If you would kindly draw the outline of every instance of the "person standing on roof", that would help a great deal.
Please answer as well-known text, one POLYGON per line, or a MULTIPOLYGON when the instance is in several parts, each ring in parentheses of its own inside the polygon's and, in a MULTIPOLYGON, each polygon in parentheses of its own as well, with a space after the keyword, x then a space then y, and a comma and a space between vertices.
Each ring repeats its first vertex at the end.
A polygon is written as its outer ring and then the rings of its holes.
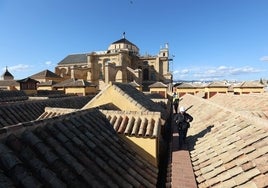
POLYGON ((188 114, 183 106, 181 107, 180 108, 179 112, 175 118, 175 122, 178 128, 179 138, 179 143, 180 147, 185 143, 188 129, 190 126, 190 122, 194 121, 193 120, 193 117, 189 114, 188 114))
POLYGON ((175 91, 173 94, 173 102, 172 100, 173 107, 175 111, 176 115, 178 112, 177 113, 178 110, 179 102, 179 98, 177 93, 175 91))

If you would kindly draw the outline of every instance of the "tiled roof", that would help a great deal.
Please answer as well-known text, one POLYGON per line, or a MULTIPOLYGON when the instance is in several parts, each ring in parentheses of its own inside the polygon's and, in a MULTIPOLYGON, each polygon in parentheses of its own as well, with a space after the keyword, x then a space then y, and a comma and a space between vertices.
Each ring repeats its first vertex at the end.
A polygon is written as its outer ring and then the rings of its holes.
POLYGON ((160 132, 159 133, 161 125, 160 120, 161 116, 160 112, 135 112, 117 111, 105 110, 101 110, 102 113, 106 116, 109 121, 113 126, 114 130, 119 134, 123 134, 129 136, 143 137, 154 138, 158 137, 160 132))
POLYGON ((43 113, 36 119, 38 120, 43 119, 50 118, 58 116, 65 114, 71 113, 80 110, 78 109, 62 108, 61 108, 45 107, 45 109, 43 113))
MULTIPOLYGON (((93 98, 88 104, 83 107, 83 109, 87 109, 89 104, 91 103, 98 99, 105 91, 106 93, 111 86, 114 90, 114 91, 119 93, 121 95, 119 96, 124 96, 129 102, 129 103, 134 105, 138 107, 141 110, 139 111, 144 111, 161 112, 161 118, 164 122, 168 117, 166 110, 159 104, 154 102, 147 96, 142 92, 137 90, 136 88, 127 83, 111 83, 93 98)), ((107 104, 108 104, 112 103, 112 99, 109 100, 111 100, 110 102, 107 98, 107 104)))
POLYGON ((158 169, 145 160, 126 143, 123 139, 118 136, 102 113, 94 109, 90 109, 39 121, 25 123, 3 129, 0 129, 0 135, 1 139, 0 146, 1 185, 6 186, 13 187, 156 187, 158 169))
POLYGON ((164 101, 167 99, 162 95, 158 93, 146 93, 144 92, 145 95, 149 97, 149 98, 155 102, 155 99, 160 99, 164 101))
POLYGON ((85 80, 81 79, 72 79, 72 81, 64 84, 63 87, 87 87, 91 86, 94 87, 95 85, 85 80))
POLYGON ((88 87, 90 86, 95 87, 95 85, 94 84, 82 79, 78 79, 70 78, 72 79, 68 79, 54 85, 52 86, 56 88, 59 87, 88 87))
POLYGON ((224 87, 228 88, 229 86, 230 85, 225 82, 211 82, 213 83, 209 83, 206 87, 210 88, 213 87, 224 87))
POLYGON ((19 82, 18 82, 15 80, 0 80, 0 86, 19 86, 20 85, 19 82))
POLYGON ((58 88, 59 87, 63 87, 67 84, 71 82, 74 82, 76 80, 73 78, 69 78, 71 79, 67 79, 61 82, 54 84, 53 87, 58 88))
POLYGON ((179 84, 175 87, 178 88, 196 88, 192 85, 194 84, 188 83, 183 83, 179 84))
POLYGON ((142 92, 139 91, 138 92, 136 88, 128 84, 120 83, 113 83, 113 85, 117 91, 123 94, 128 96, 130 100, 136 103, 140 106, 141 110, 146 111, 146 110, 153 111, 158 111, 162 113, 165 113, 164 109, 159 105, 155 103, 147 96, 142 92))
POLYGON ((165 84, 161 82, 156 82, 148 86, 150 88, 165 88, 169 87, 165 84))
POLYGON ((40 82, 36 80, 29 77, 19 80, 16 81, 20 83, 31 82, 37 83, 40 82))
POLYGON ((266 86, 258 82, 248 81, 244 81, 246 82, 241 82, 243 83, 235 85, 232 87, 237 88, 244 88, 253 87, 254 89, 254 87, 258 88, 262 88, 266 86))
MULTIPOLYGON (((161 116, 160 112, 139 112, 107 110, 100 110, 106 117, 109 121, 113 127, 115 131, 119 134, 123 134, 129 136, 141 137, 150 138, 155 138, 159 136, 159 132, 161 128, 161 122, 160 120, 161 116)), ((40 115, 38 119, 43 119, 50 118, 73 112, 80 110, 78 109, 55 108, 47 107, 46 106, 45 111, 42 115, 40 115)))
POLYGON ((60 76, 54 73, 49 70, 46 70, 42 71, 38 73, 31 76, 30 77, 30 78, 35 79, 52 78, 50 77, 56 78, 60 78, 60 76))
POLYGON ((201 83, 197 83, 193 82, 195 83, 184 82, 180 83, 174 84, 174 87, 181 89, 191 89, 195 88, 193 89, 200 88, 204 88, 207 84, 201 83))
POLYGON ((186 107, 193 105, 188 111, 194 118, 194 119, 188 132, 188 142, 190 145, 190 154, 193 167, 197 182, 199 188, 206 187, 255 187, 259 188, 268 186, 268 144, 268 121, 260 118, 254 118, 242 115, 230 109, 222 107, 219 105, 210 101, 190 95, 185 95, 180 104, 186 107))
POLYGON ((55 84, 56 84, 56 82, 51 80, 47 80, 49 81, 39 83, 38 86, 51 86, 55 84))
POLYGON ((27 100, 28 98, 28 97, 24 91, 18 90, 11 91, 9 90, 5 91, 4 89, 4 91, 0 91, 0 102, 7 102, 18 101, 27 100))
POLYGON ((268 120, 268 93, 263 93, 265 94, 254 94, 238 95, 234 95, 218 94, 209 100, 221 105, 222 106, 227 107, 233 110, 243 114, 252 115, 254 116, 263 118, 268 120))
POLYGON ((84 54, 75 54, 69 55, 63 59, 63 60, 58 63, 58 65, 66 64, 81 63, 86 63, 87 61, 87 55, 86 53, 84 54))
POLYGON ((123 39, 120 39, 112 43, 113 44, 120 44, 120 43, 132 45, 137 47, 137 46, 125 38, 121 38, 123 39))
POLYGON ((28 101, 20 102, 5 104, 0 105, 0 127, 8 126, 24 122, 35 120, 44 112, 45 107, 51 107, 72 108, 80 108, 84 106, 91 98, 92 97, 86 96, 73 96, 75 97, 70 97, 56 98, 44 100, 32 101, 28 101))

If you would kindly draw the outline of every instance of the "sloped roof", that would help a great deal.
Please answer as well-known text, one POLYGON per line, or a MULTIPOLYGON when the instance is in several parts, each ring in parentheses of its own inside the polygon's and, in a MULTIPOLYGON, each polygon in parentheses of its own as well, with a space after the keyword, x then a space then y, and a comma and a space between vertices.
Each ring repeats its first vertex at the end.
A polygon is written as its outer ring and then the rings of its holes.
POLYGON ((154 138, 158 137, 161 125, 160 120, 161 116, 160 112, 134 112, 118 111, 104 110, 100 110, 107 118, 111 124, 112 124, 115 131, 119 134, 123 134, 129 136, 143 137, 154 138))
POLYGON ((258 94, 235 95, 230 95, 222 94, 219 93, 212 98, 208 99, 224 107, 230 108, 231 109, 242 114, 247 114, 248 116, 252 115, 254 116, 263 118, 268 120, 268 93, 258 94))
POLYGON ((81 79, 75 79, 71 82, 69 82, 64 85, 64 87, 87 87, 91 86, 93 87, 97 86, 85 80, 81 79))
POLYGON ((88 96, 74 96, 70 97, 53 98, 42 100, 26 101, 22 102, 10 103, 4 105, 0 105, 0 127, 8 126, 24 122, 35 120, 44 112, 45 107, 51 107, 70 108, 74 109, 78 108, 82 108, 92 97, 88 96))
POLYGON ((225 82, 215 81, 216 82, 209 83, 206 87, 210 88, 213 87, 224 87, 228 88, 229 86, 230 85, 225 82))
POLYGON ((135 80, 129 83, 129 84, 134 87, 140 87, 142 85, 138 84, 135 80))
POLYGON ((53 87, 63 87, 67 84, 71 82, 74 82, 76 80, 73 78, 69 78, 71 79, 67 79, 61 82, 54 84, 53 87))
POLYGON ((89 86, 95 87, 96 85, 85 80, 81 79, 77 79, 71 78, 72 79, 68 79, 58 83, 52 86, 55 87, 91 87, 89 86))
POLYGON ((193 105, 188 111, 194 118, 194 119, 188 132, 188 142, 190 146, 190 154, 192 163, 198 186, 199 187, 264 187, 268 186, 267 181, 263 181, 268 179, 268 168, 267 164, 268 158, 268 127, 267 121, 260 118, 254 118, 243 115, 227 108, 222 107, 210 101, 190 95, 185 95, 180 105, 187 107, 193 105))
POLYGON ((122 44, 120 43, 132 45, 137 47, 137 46, 125 38, 121 38, 123 39, 120 39, 112 43, 113 44, 122 44))
MULTIPOLYGON (((148 138, 155 138, 159 136, 160 127, 161 125, 160 120, 161 116, 160 112, 138 112, 128 111, 104 110, 100 110, 106 117, 107 118, 114 129, 118 134, 123 134, 129 136, 141 137, 148 138)), ((74 112, 80 110, 80 109, 55 108, 48 107, 47 108, 46 106, 45 111, 42 115, 39 116, 38 120, 43 119, 50 118, 74 112)))
POLYGON ((9 72, 7 68, 6 67, 6 71, 0 76, 5 79, 5 78, 14 79, 14 76, 9 72))
POLYGON ((86 63, 87 61, 87 54, 85 53, 81 54, 73 54, 69 55, 59 62, 58 65, 67 64, 71 64, 76 63, 74 64, 81 63, 86 63))
POLYGON ((36 119, 39 120, 49 118, 55 117, 58 116, 65 114, 71 113, 79 110, 79 109, 63 108, 57 108, 49 107, 45 107, 44 112, 36 119))
POLYGON ((1 183, 3 185, 31 187, 98 187, 155 187, 157 182, 157 177, 158 169, 142 158, 138 153, 131 149, 125 141, 118 136, 102 113, 94 109, 90 109, 39 121, 25 123, 3 129, 1 129, 0 158, 2 174, 1 183))
POLYGON ((51 86, 55 84, 56 84, 56 82, 51 80, 47 80, 49 81, 39 83, 38 86, 51 86))
POLYGON ((263 88, 266 86, 258 82, 249 81, 245 81, 241 83, 236 85, 233 85, 233 88, 248 88, 248 87, 252 88, 256 87, 257 88, 263 88))
POLYGON ((36 83, 40 82, 36 80, 29 77, 19 80, 17 80, 17 82, 21 83, 32 82, 36 83))
POLYGON ((35 79, 51 78, 60 78, 60 76, 54 73, 49 70, 45 69, 47 70, 42 71, 31 76, 30 77, 30 78, 35 79))
MULTIPOLYGON (((20 90, 0 90, 0 102, 13 102, 17 101, 15 102, 26 100, 28 99, 28 97, 24 91, 20 90)), ((0 112, 0 128, 2 123, 1 118, 6 119, 8 119, 9 122, 8 116, 5 116, 5 115, 1 113, 1 109, 0 112)))
MULTIPOLYGON (((134 105, 138 107, 140 110, 141 111, 154 111, 161 112, 161 116, 163 120, 166 120, 167 119, 167 115, 165 110, 161 105, 154 102, 147 96, 142 92, 137 90, 136 88, 127 83, 121 83, 113 82, 115 83, 111 83, 104 89, 99 93, 86 105, 82 108, 84 109, 88 108, 88 105, 98 99, 103 93, 108 92, 108 90, 110 87, 114 88, 114 91, 119 93, 119 94, 127 99, 128 99, 129 103, 134 105)), ((109 99, 108 101, 107 99, 107 103, 110 103, 109 99)), ((112 103, 112 99, 110 99, 111 101, 112 103)))
POLYGON ((0 80, 0 86, 19 86, 20 85, 19 82, 18 82, 15 80, 0 80))
POLYGON ((176 88, 195 88, 193 84, 192 83, 188 83, 183 82, 183 83, 178 84, 177 83, 176 88))
POLYGON ((142 92, 138 91, 137 89, 132 86, 128 84, 122 83, 113 83, 113 86, 117 88, 118 90, 117 91, 121 93, 126 95, 131 98, 139 104, 136 105, 140 104, 140 107, 146 111, 147 110, 151 111, 155 111, 164 112, 162 108, 151 100, 151 99, 142 92))
POLYGON ((165 84, 161 82, 156 82, 148 86, 150 88, 165 88, 169 87, 165 84))

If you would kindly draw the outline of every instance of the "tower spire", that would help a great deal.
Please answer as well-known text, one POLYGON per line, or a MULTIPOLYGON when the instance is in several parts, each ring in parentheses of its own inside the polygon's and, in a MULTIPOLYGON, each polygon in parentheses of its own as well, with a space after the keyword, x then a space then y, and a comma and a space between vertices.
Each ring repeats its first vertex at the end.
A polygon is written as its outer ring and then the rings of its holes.
POLYGON ((123 32, 123 39, 125 39, 125 32, 123 32))

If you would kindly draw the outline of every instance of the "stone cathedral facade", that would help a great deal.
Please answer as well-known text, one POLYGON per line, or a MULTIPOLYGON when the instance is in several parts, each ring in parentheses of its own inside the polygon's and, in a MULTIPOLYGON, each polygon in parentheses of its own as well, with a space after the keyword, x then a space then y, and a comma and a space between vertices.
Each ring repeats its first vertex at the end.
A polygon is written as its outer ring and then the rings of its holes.
POLYGON ((139 48, 134 44, 125 38, 125 33, 122 38, 110 44, 107 50, 95 52, 69 55, 59 62, 55 69, 55 73, 66 79, 73 78, 78 79, 82 79, 97 85, 98 89, 101 89, 111 82, 129 83, 134 81, 142 86, 146 91, 146 87, 151 84, 157 82, 162 82, 168 85, 172 80, 172 75, 169 70, 169 51, 167 43, 163 49, 162 47, 157 55, 147 55, 141 56, 139 53, 139 48))

